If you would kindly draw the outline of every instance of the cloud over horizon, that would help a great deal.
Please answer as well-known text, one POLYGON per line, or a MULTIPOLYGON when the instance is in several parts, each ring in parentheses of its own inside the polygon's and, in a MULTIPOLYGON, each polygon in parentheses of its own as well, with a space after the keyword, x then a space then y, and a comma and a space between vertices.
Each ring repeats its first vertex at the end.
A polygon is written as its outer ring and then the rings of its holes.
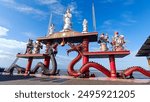
POLYGON ((0 37, 7 36, 7 34, 9 30, 9 29, 2 26, 0 26, 0 37))

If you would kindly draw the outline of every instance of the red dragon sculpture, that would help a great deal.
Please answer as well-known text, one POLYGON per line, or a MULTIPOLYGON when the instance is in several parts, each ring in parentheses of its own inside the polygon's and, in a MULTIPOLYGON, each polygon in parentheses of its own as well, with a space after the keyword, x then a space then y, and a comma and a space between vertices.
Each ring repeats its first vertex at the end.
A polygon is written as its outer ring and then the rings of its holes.
POLYGON ((129 78, 135 78, 133 76, 133 72, 139 72, 146 76, 150 77, 150 71, 148 71, 139 66, 134 66, 129 68, 128 68, 125 70, 121 72, 120 71, 119 77, 126 79, 129 78))
MULTIPOLYGON (((82 55, 84 50, 83 49, 83 45, 81 44, 77 44, 77 45, 70 43, 67 44, 72 48, 67 51, 68 56, 70 52, 74 51, 78 53, 78 54, 70 63, 68 67, 68 73, 70 76, 79 77, 87 77, 83 74, 85 73, 90 69, 88 68, 92 68, 92 67, 98 70, 104 74, 108 77, 111 77, 110 71, 108 69, 101 65, 95 62, 89 62, 81 66, 82 67, 78 70, 74 70, 74 65, 81 59, 83 55, 82 55)), ((137 66, 133 66, 133 67, 128 68, 125 70, 119 73, 117 73, 117 77, 120 78, 126 79, 129 78, 134 78, 133 76, 133 72, 137 71, 138 72, 139 72, 146 76, 150 77, 150 71, 148 71, 144 69, 141 67, 137 66)))
POLYGON ((68 67, 68 74, 71 76, 78 77, 82 76, 83 77, 87 77, 83 75, 85 74, 84 73, 88 71, 90 67, 91 68, 92 67, 100 71, 106 75, 106 76, 110 77, 110 71, 106 68, 99 64, 94 62, 89 62, 85 64, 77 71, 74 70, 74 65, 82 58, 83 48, 82 44, 79 44, 75 45, 71 43, 68 43, 68 45, 72 48, 68 50, 67 53, 68 54, 73 51, 76 51, 78 53, 77 57, 72 60, 68 67))

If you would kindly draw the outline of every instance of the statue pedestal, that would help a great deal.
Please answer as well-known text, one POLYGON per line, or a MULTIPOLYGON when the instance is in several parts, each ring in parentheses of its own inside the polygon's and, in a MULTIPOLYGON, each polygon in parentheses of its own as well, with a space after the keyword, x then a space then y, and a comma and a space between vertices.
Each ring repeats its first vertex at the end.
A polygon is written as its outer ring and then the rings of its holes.
POLYGON ((117 51, 124 51, 124 47, 123 46, 119 46, 114 50, 117 51))

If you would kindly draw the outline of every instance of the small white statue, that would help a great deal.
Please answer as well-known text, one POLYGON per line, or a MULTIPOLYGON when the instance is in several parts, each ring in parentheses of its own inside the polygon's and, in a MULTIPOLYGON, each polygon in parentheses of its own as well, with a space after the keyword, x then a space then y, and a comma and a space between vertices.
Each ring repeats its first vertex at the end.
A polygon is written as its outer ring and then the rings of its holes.
POLYGON ((119 48, 119 50, 124 50, 124 43, 125 45, 124 35, 120 35, 116 43, 117 48, 119 48))
POLYGON ((109 43, 109 37, 107 33, 106 34, 104 38, 106 43, 109 43))
POLYGON ((25 54, 32 54, 32 52, 34 45, 33 44, 33 40, 31 39, 29 39, 27 45, 26 49, 25 54))
POLYGON ((33 54, 39 54, 40 53, 40 49, 44 48, 43 47, 39 41, 36 41, 34 44, 33 54))
POLYGON ((83 31, 81 32, 86 33, 88 32, 88 22, 85 18, 83 21, 83 25, 82 23, 83 27, 83 31))
POLYGON ((100 36, 99 41, 98 39, 98 43, 100 43, 100 50, 103 51, 108 51, 109 50, 107 46, 107 43, 109 43, 109 37, 107 33, 106 36, 103 32, 100 36))
POLYGON ((116 41, 119 39, 119 32, 115 32, 114 35, 113 40, 116 41))
POLYGON ((118 32, 116 32, 115 31, 114 36, 111 43, 113 47, 113 51, 120 51, 125 50, 124 47, 125 42, 124 37, 124 35, 120 35, 120 37, 118 32))
POLYGON ((65 14, 64 15, 64 24, 63 31, 67 31, 71 30, 72 23, 71 22, 72 15, 70 9, 67 9, 65 14))
POLYGON ((46 36, 50 36, 49 35, 54 33, 54 28, 55 30, 54 24, 51 24, 48 30, 48 35, 46 36))

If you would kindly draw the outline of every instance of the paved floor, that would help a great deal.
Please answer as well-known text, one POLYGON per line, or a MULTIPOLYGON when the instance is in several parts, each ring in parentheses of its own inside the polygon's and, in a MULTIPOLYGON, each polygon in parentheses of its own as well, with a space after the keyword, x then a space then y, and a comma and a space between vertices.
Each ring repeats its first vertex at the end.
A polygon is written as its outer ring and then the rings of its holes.
POLYGON ((6 75, 0 75, 0 85, 150 85, 150 80, 137 80, 131 79, 133 80, 129 79, 128 80, 122 79, 117 79, 113 80, 106 78, 94 78, 86 79, 76 78, 65 76, 55 76, 49 77, 45 76, 39 77, 41 76, 29 76, 25 77, 22 75, 18 75, 20 76, 16 75, 12 76, 6 75))

